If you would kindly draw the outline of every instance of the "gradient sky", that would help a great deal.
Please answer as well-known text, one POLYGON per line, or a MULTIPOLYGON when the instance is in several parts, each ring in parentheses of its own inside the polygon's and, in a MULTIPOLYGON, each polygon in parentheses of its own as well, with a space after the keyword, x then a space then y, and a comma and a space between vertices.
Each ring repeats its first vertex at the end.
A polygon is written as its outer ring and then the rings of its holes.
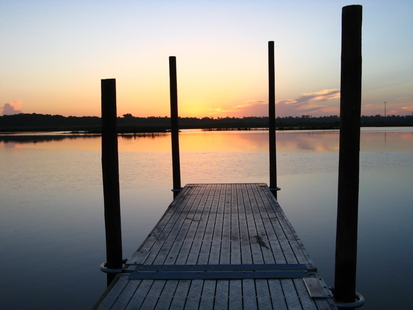
MULTIPOLYGON (((4 115, 19 112, 84 116, 100 116, 100 79, 117 78, 118 115, 130 113, 136 116, 169 116, 168 56, 177 56, 179 112, 180 116, 219 117, 265 116, 267 112, 267 41, 276 41, 276 95, 278 116, 325 115, 339 114, 341 15, 342 7, 354 3, 338 0, 297 1, 258 0, 254 1, 234 0, 185 1, 165 0, 72 0, 68 1, 44 0, 0 0, 0 106, 4 115)), ((388 114, 411 115, 413 110, 413 0, 393 0, 389 1, 361 1, 357 3, 363 5, 363 90, 362 115, 384 114, 385 101, 388 114)))

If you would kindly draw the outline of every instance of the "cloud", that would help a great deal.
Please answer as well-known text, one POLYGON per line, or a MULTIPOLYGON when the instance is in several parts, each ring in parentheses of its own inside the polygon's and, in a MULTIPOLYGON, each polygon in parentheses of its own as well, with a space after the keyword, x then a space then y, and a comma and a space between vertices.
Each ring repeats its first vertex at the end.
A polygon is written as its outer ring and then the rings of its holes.
MULTIPOLYGON (((326 89, 312 93, 306 93, 295 99, 280 100, 276 102, 276 112, 277 116, 290 116, 313 115, 325 115, 338 114, 339 110, 339 105, 326 105, 325 102, 331 99, 335 99, 340 97, 340 89, 326 89)), ((218 108, 210 110, 212 115, 241 117, 244 116, 268 116, 268 100, 250 100, 243 103, 227 108, 218 108)))
POLYGON ((262 100, 250 100, 229 108, 220 108, 210 109, 211 115, 228 116, 234 117, 253 116, 264 116, 268 115, 268 101, 262 100))
POLYGON ((325 101, 329 99, 339 98, 340 96, 340 90, 338 89, 325 89, 327 90, 323 90, 316 92, 308 94, 304 94, 301 96, 295 99, 289 99, 280 101, 276 101, 278 105, 286 105, 293 104, 297 106, 302 106, 308 104, 312 100, 321 101, 325 101))
POLYGON ((404 112, 412 112, 413 114, 413 106, 407 106, 399 108, 404 112))
POLYGON ((292 115, 292 116, 314 114, 320 115, 321 114, 338 114, 338 106, 327 106, 322 103, 332 99, 340 98, 340 89, 325 89, 317 92, 304 94, 299 97, 295 99, 290 99, 277 101, 277 115, 283 116, 287 116, 292 115))
POLYGON ((5 103, 2 109, 2 115, 12 115, 22 113, 22 111, 17 108, 21 106, 21 102, 19 101, 15 101, 11 103, 5 103))

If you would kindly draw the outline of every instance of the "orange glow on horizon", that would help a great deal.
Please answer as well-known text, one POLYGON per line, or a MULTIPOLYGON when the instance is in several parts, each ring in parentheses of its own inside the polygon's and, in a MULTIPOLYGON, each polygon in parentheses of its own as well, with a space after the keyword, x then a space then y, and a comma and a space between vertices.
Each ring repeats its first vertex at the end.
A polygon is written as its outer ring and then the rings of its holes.
MULTIPOLYGON (((197 152, 201 153, 208 152, 223 152, 268 153, 268 132, 259 130, 241 131, 223 131, 181 130, 180 135, 180 153, 191 152, 197 152)), ((336 129, 329 131, 277 131, 277 154, 312 152, 330 152, 338 154, 339 133, 336 129)), ((4 148, 41 149, 52 149, 97 152, 101 152, 101 140, 99 136, 67 136, 57 135, 54 143, 42 142, 41 138, 36 142, 19 143, 9 142, 4 144, 4 148)), ((119 136, 119 153, 171 153, 171 138, 169 133, 154 133, 150 134, 131 134, 119 136)), ((384 143, 399 152, 412 152, 412 145, 406 141, 411 139, 411 132, 385 132, 378 130, 366 130, 361 137, 361 152, 374 152, 382 148, 384 143), (383 139, 377 138, 379 135, 383 139)))

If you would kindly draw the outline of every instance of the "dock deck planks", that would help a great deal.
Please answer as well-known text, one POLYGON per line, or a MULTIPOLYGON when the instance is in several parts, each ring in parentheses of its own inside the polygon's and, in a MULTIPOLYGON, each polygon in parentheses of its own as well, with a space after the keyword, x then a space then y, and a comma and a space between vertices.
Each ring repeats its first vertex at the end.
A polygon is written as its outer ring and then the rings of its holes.
POLYGON ((247 184, 189 184, 185 186, 141 246, 129 259, 126 266, 127 272, 119 275, 94 307, 98 309, 265 309, 336 309, 333 299, 323 280, 317 276, 316 270, 303 245, 277 202, 266 185, 257 183, 247 184), (158 266, 173 265, 177 266, 188 265, 208 266, 231 265, 259 266, 262 264, 274 264, 278 268, 285 268, 286 264, 293 269, 304 264, 307 270, 305 276, 288 277, 231 279, 231 275, 227 278, 195 279, 132 279, 136 267, 150 265, 158 266), (311 297, 311 292, 306 287, 304 278, 315 278, 326 294, 321 297, 311 297))

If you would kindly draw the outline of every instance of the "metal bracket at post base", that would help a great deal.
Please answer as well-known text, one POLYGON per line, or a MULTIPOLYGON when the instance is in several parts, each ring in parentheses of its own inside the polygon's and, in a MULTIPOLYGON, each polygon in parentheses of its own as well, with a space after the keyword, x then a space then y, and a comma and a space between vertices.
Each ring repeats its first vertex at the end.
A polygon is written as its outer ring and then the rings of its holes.
POLYGON ((282 189, 278 187, 275 188, 270 188, 268 189, 272 192, 275 191, 279 191, 282 189))
POLYGON ((171 189, 172 192, 179 192, 183 189, 181 188, 177 189, 171 189))
MULTIPOLYGON (((357 292, 355 292, 355 301, 353 302, 339 302, 335 300, 334 301, 336 305, 339 309, 352 308, 359 308, 363 306, 365 302, 365 300, 364 296, 357 292)), ((330 288, 330 289, 334 296, 334 288, 330 288)))
MULTIPOLYGON (((103 262, 99 267, 102 272, 109 274, 114 274, 126 272, 123 268, 116 269, 108 268, 107 267, 107 262, 103 262)), ((125 264, 127 261, 127 259, 123 259, 122 262, 122 264, 125 264)))

